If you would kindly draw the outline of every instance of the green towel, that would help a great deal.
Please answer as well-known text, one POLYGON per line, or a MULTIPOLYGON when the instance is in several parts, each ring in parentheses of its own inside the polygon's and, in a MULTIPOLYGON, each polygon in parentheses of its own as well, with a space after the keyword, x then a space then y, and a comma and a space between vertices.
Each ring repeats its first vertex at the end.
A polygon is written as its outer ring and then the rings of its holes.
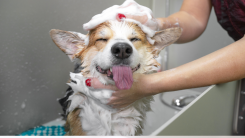
POLYGON ((20 134, 18 135, 21 136, 61 136, 65 135, 66 131, 65 133, 65 130, 63 126, 38 126, 40 127, 36 127, 27 131, 23 132, 20 134))

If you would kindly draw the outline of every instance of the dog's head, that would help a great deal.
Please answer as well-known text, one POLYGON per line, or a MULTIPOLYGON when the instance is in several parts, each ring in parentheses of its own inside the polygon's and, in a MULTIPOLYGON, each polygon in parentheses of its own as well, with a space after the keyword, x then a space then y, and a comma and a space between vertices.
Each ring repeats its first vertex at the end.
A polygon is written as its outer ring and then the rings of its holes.
POLYGON ((162 49, 171 44, 175 42, 181 35, 182 29, 178 27, 172 28, 167 29, 156 33, 151 39, 155 40, 153 45, 149 43, 145 33, 141 29, 138 25, 132 22, 128 22, 124 21, 120 22, 116 21, 108 21, 101 24, 94 29, 89 32, 86 36, 82 34, 75 32, 66 31, 58 30, 54 29, 50 31, 50 35, 55 43, 63 52, 67 54, 72 61, 79 59, 78 61, 82 67, 81 73, 86 77, 98 77, 101 82, 107 84, 116 84, 119 88, 123 89, 131 87, 132 75, 134 73, 150 73, 155 71, 153 66, 158 66, 160 65, 155 59, 159 54, 162 49))

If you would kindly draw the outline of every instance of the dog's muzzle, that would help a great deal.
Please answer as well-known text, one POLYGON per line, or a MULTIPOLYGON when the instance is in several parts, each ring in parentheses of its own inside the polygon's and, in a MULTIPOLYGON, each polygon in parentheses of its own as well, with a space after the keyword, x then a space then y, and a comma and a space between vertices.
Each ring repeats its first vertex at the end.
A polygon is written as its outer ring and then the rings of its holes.
POLYGON ((107 69, 103 69, 98 65, 97 64, 96 69, 99 73, 104 74, 106 74, 107 77, 113 80, 114 80, 116 86, 120 89, 130 89, 133 83, 133 73, 139 69, 140 68, 140 64, 139 64, 135 67, 132 68, 130 65, 130 59, 133 58, 129 56, 131 56, 133 52, 133 48, 127 43, 123 42, 119 42, 112 45, 111 49, 111 53, 113 57, 111 66, 107 67, 107 69))
MULTIPOLYGON (((112 68, 106 69, 102 69, 101 67, 97 65, 96 68, 97 71, 102 74, 106 74, 107 76, 108 77, 112 79, 113 77, 112 68)), ((137 71, 140 67, 140 65, 139 63, 136 67, 132 68, 132 72, 133 72, 137 71)))

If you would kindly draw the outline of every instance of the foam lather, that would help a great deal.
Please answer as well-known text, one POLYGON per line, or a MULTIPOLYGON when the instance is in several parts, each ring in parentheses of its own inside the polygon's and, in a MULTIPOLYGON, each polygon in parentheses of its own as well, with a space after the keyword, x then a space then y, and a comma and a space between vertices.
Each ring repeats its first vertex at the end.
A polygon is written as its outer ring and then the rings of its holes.
POLYGON ((122 18, 121 20, 123 21, 132 22, 136 23, 142 30, 145 34, 146 33, 147 39, 153 46, 154 42, 155 41, 150 38, 153 37, 155 33, 155 30, 153 30, 147 25, 153 26, 157 26, 157 24, 154 18, 153 17, 151 9, 148 8, 139 4, 133 0, 125 0, 125 2, 121 5, 115 5, 108 8, 102 11, 103 12, 92 17, 92 19, 88 22, 84 24, 83 25, 83 29, 86 31, 88 31, 95 28, 100 24, 107 21, 113 20, 117 20, 116 18, 118 14, 129 15, 142 16, 146 15, 148 19, 147 20, 145 24, 142 24, 138 21, 131 19, 122 18))
POLYGON ((113 66, 112 68, 113 76, 113 80, 115 81, 115 85, 118 86, 116 87, 122 90, 125 89, 130 89, 132 85, 133 81, 133 74, 132 70, 130 66, 124 66, 118 65, 120 66, 113 66))

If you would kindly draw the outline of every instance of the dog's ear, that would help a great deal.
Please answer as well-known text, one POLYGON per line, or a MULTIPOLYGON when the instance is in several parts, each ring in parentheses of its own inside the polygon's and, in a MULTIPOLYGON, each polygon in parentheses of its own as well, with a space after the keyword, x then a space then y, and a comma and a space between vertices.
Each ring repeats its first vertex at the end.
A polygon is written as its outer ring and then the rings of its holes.
POLYGON ((75 57, 75 53, 76 54, 78 49, 80 49, 80 50, 84 48, 84 41, 85 35, 81 34, 81 33, 66 31, 54 29, 53 28, 50 32, 50 35, 54 43, 69 57, 72 62, 75 57))
POLYGON ((155 42, 151 50, 152 50, 152 52, 154 56, 154 57, 158 57, 158 56, 161 51, 162 50, 166 47, 170 45, 176 41, 177 41, 179 37, 180 37, 182 33, 182 29, 179 27, 173 27, 175 28, 170 28, 157 32, 156 33, 153 37, 152 39, 156 41, 155 42))

